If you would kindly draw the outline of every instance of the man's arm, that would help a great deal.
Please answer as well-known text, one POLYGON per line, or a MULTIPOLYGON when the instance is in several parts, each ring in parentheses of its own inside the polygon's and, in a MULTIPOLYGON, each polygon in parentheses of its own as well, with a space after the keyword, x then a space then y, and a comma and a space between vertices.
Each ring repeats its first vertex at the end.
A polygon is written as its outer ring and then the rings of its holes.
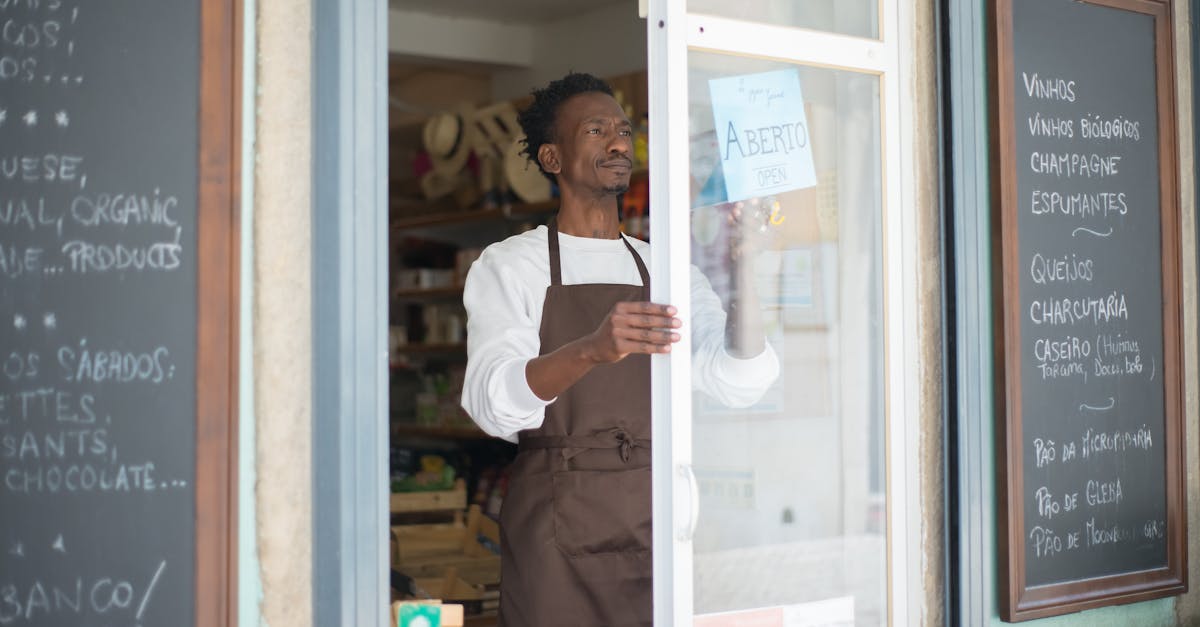
POLYGON ((702 272, 694 265, 691 269, 691 294, 692 312, 689 325, 692 336, 692 367, 693 389, 704 393, 726 407, 747 407, 757 402, 779 376, 779 361, 772 347, 762 336, 761 310, 756 302, 753 307, 743 299, 740 304, 760 319, 742 328, 743 320, 730 320, 721 301, 702 272), (749 335, 758 336, 756 344, 753 336, 742 344, 740 351, 731 346, 730 335, 740 329, 750 331, 749 335))
POLYGON ((526 378, 533 393, 543 400, 554 399, 599 364, 616 362, 631 354, 656 354, 669 352, 673 343, 681 337, 675 330, 683 324, 676 316, 676 307, 646 302, 620 302, 615 305, 595 332, 569 343, 552 352, 530 360, 526 365, 526 378))
POLYGON ((510 246, 508 250, 489 247, 470 268, 464 289, 464 303, 467 313, 467 335, 468 353, 461 405, 484 432, 516 442, 516 432, 540 426, 545 402, 530 391, 525 381, 524 364, 539 353, 538 317, 535 313, 535 291, 525 282, 530 272, 523 265, 521 251, 510 246))
POLYGON ((762 353, 766 346, 765 329, 763 324, 761 307, 755 283, 754 266, 753 260, 745 255, 733 260, 733 271, 731 279, 731 291, 725 325, 725 347, 730 356, 741 359, 748 359, 762 353))

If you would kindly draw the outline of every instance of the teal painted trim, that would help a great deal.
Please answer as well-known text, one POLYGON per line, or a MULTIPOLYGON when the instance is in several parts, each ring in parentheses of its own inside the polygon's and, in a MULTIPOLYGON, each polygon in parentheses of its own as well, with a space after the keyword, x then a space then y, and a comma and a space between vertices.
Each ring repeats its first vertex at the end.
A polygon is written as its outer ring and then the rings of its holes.
POLYGON ((954 378, 953 398, 948 399, 949 421, 954 428, 954 453, 948 463, 957 490, 949 516, 956 518, 956 546, 952 548, 950 604, 955 613, 946 623, 962 625, 986 625, 996 613, 997 580, 994 470, 992 318, 990 244, 990 191, 988 161, 988 99, 985 1, 981 0, 950 0, 946 6, 941 59, 943 83, 943 167, 947 188, 944 192, 951 271, 945 282, 953 300, 952 334, 953 342, 946 371, 954 378))
POLYGON ((258 554, 256 508, 256 428, 253 347, 254 262, 253 230, 255 184, 254 169, 256 146, 256 95, 257 90, 256 59, 257 42, 256 35, 257 0, 243 0, 242 110, 241 161, 241 208, 239 324, 239 355, 238 546, 238 624, 243 627, 262 625, 260 610, 262 591, 258 554))
MULTIPOLYGON (((1175 597, 1127 605, 1108 607, 1022 623, 1021 625, 1033 627, 1160 627, 1173 626, 1177 624, 1175 612, 1175 597)), ((1011 624, 1001 621, 997 613, 993 618, 992 623, 993 627, 1007 626, 1011 624)))

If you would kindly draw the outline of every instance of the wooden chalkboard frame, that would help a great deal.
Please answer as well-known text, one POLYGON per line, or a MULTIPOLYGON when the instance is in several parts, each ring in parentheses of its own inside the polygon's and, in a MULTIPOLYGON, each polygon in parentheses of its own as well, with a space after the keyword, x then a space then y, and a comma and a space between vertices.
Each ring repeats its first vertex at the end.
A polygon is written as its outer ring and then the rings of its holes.
POLYGON ((238 361, 240 189, 242 15, 241 0, 203 0, 200 12, 198 219, 196 414, 195 626, 200 627, 238 625, 237 509, 238 361))
POLYGON ((1181 344, 1180 266, 1173 22, 1171 0, 1075 0, 1080 2, 1150 15, 1154 20, 1160 177, 1163 301, 1164 448, 1166 464, 1167 567, 1059 584, 1031 587, 1026 584, 1020 360, 1020 313, 1016 133, 1014 97, 1012 0, 989 0, 989 79, 992 89, 990 110, 993 247, 993 276, 995 380, 995 420, 997 451, 998 560, 1000 567, 1000 616, 1007 621, 1022 621, 1106 606, 1143 601, 1182 593, 1187 591, 1186 502, 1183 467, 1184 449, 1181 344))

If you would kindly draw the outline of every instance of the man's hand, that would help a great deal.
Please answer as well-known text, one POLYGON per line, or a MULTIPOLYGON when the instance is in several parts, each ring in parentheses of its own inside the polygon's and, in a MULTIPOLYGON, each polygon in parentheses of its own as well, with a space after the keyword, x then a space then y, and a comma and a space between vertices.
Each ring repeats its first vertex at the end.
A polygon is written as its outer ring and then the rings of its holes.
POLYGON ((683 326, 675 307, 647 302, 621 302, 616 304, 595 331, 563 346, 552 352, 530 360, 526 365, 526 379, 535 395, 546 401, 556 397, 580 379, 595 366, 619 361, 630 354, 657 354, 669 352, 673 343, 679 341, 681 335, 673 330, 683 326))
POLYGON ((755 198, 745 203, 734 203, 728 214, 730 276, 725 336, 725 347, 727 352, 736 358, 747 359, 761 354, 765 347, 765 334, 759 297, 757 293, 754 263, 760 252, 769 245, 775 234, 770 227, 772 216, 779 208, 779 202, 773 199, 759 199, 755 198))
POLYGON ((675 317, 676 307, 646 302, 618 302, 613 308, 598 328, 587 339, 586 356, 597 364, 617 362, 630 354, 653 354, 670 352, 672 344, 680 340, 680 334, 673 330, 682 327, 681 319, 675 317))

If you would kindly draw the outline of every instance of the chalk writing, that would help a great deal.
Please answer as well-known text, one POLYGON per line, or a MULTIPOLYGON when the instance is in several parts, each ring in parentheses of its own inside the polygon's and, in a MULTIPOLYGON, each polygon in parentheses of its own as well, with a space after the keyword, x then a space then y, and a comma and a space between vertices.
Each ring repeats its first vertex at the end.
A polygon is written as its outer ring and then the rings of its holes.
POLYGON ((0 583, 0 625, 39 624, 65 616, 108 619, 131 615, 134 620, 141 621, 152 599, 156 588, 168 563, 164 560, 157 564, 154 572, 143 585, 131 577, 111 576, 67 577, 52 581, 34 579, 20 583, 0 583))
POLYGON ((1036 557, 1043 558, 1055 555, 1063 551, 1063 539, 1053 529, 1040 526, 1033 527, 1030 531, 1029 536, 1033 544, 1036 557))
POLYGON ((1128 307, 1124 293, 1115 290, 1106 295, 1091 297, 1050 298, 1034 300, 1029 304, 1029 319, 1036 325, 1070 325, 1078 323, 1089 323, 1093 324, 1128 319, 1128 307))
POLYGON ((1094 506, 1110 504, 1118 504, 1122 501, 1123 492, 1120 479, 1114 481, 1104 482, 1092 480, 1088 480, 1085 492, 1086 497, 1086 501, 1089 506, 1094 506))
POLYGON ((1029 134, 1034 137, 1070 138, 1074 137, 1075 131, 1073 119, 1048 116, 1044 116, 1038 111, 1032 116, 1027 118, 1029 134))
POLYGON ((54 459, 65 459, 71 457, 95 457, 106 458, 109 454, 109 434, 106 428, 74 429, 47 432, 36 432, 27 430, 22 433, 11 433, 0 436, 0 462, 54 459))
POLYGON ((1054 440, 1044 440, 1041 438, 1035 438, 1034 441, 1036 465, 1039 469, 1055 461, 1057 453, 1054 440))
POLYGON ((1140 122, 1117 116, 1106 119, 1099 115, 1080 117, 1080 136, 1084 139, 1097 139, 1116 140, 1127 139, 1138 142, 1141 138, 1140 122))
POLYGON ((1107 453, 1112 453, 1130 450, 1147 450, 1153 447, 1155 437, 1147 425, 1143 424, 1142 426, 1132 431, 1122 430, 1102 431, 1089 428, 1081 438, 1081 454, 1085 459, 1107 453))
POLYGON ((1107 411, 1113 409, 1115 406, 1115 398, 1110 396, 1108 399, 1107 403, 1103 404, 1092 405, 1085 403, 1081 403, 1079 407, 1080 411, 1088 410, 1089 411, 1107 411))
POLYGON ((107 493, 152 492, 163 489, 155 476, 155 465, 152 461, 138 464, 119 464, 110 466, 87 463, 55 464, 40 464, 29 467, 9 467, 4 474, 2 487, 9 492, 22 495, 43 494, 72 494, 96 492, 107 493))
POLYGON ((130 0, 117 6, 73 0, 0 0, 0 339, 0 572, 0 626, 85 625, 132 627, 192 624, 189 599, 195 589, 195 475, 196 263, 198 159, 198 8, 182 0, 130 0))
POLYGON ((174 368, 170 362, 170 351, 164 345, 140 352, 88 347, 88 339, 81 339, 76 346, 64 346, 57 351, 57 360, 65 381, 101 383, 106 382, 128 383, 136 382, 161 383, 172 376, 174 368))
POLYGON ((182 262, 181 229, 177 228, 171 239, 155 242, 146 246, 127 245, 122 243, 112 244, 79 240, 71 240, 62 245, 62 251, 69 261, 69 267, 73 272, 86 273, 133 270, 153 270, 166 271, 178 269, 182 262))
POLYGON ((1039 99, 1058 100, 1066 102, 1073 102, 1077 99, 1075 93, 1076 81, 1057 77, 1049 77, 1039 76, 1038 72, 1029 73, 1022 71, 1021 76, 1028 97, 1039 99))
POLYGON ((27 274, 35 274, 42 271, 45 257, 43 248, 39 246, 8 245, 0 244, 0 277, 9 278, 17 278, 27 274))
POLYGON ((1051 176, 1058 178, 1110 178, 1118 175, 1120 163, 1122 159, 1121 155, 1072 152, 1031 152, 1029 159, 1029 168, 1033 173, 1051 176))
MULTIPOLYGON (((1162 486, 1161 408, 1162 388, 1152 384, 1162 346, 1159 184, 1151 165, 1157 162, 1155 91, 1137 92, 1133 99, 1113 98, 1109 77, 1080 65, 1018 55, 1014 57, 1015 212, 1019 243, 1016 262, 1008 268, 1019 276, 1019 301, 1011 311, 1019 320, 1020 354, 1006 356, 1020 362, 1023 490, 1023 533, 1029 586, 1096 575, 1075 555, 1086 553, 1129 559, 1138 550, 1151 545, 1156 552, 1136 553, 1138 569, 1152 567, 1155 554, 1165 559, 1165 508, 1162 486)), ((1061 3, 1046 1, 1038 10, 1061 3)))
POLYGON ((60 236, 62 232, 63 216, 47 209, 45 197, 29 198, 25 197, 0 199, 0 228, 12 228, 34 232, 40 229, 52 229, 60 236))
POLYGON ((102 193, 76 196, 71 202, 70 213, 76 223, 86 226, 109 224, 125 226, 139 224, 163 225, 178 228, 178 222, 172 214, 178 209, 179 200, 175 196, 163 195, 159 189, 155 189, 152 194, 117 194, 102 193))
POLYGON ((1123 216, 1128 213, 1127 194, 1123 192, 1106 191, 1084 192, 1073 192, 1049 191, 1039 188, 1032 191, 1030 203, 1030 210, 1033 215, 1057 215, 1082 218, 1117 216, 1123 216))
POLYGON ((0 425, 34 422, 45 420, 68 424, 95 424, 97 420, 96 400, 93 393, 79 392, 75 390, 52 387, 41 387, 32 389, 0 392, 0 425))
POLYGON ((0 181, 27 183, 74 183, 79 182, 84 158, 78 155, 48 154, 0 154, 0 181))
POLYGON ((1036 252, 1032 257, 1030 268, 1030 275, 1035 284, 1046 284, 1060 282, 1089 282, 1093 280, 1094 274, 1094 263, 1092 259, 1080 257, 1074 253, 1058 255, 1045 255, 1036 252))
POLYGON ((1084 227, 1078 227, 1071 232, 1072 237, 1076 237, 1082 234, 1086 234, 1104 238, 1110 237, 1113 233, 1113 229, 1111 227, 1104 231, 1095 230, 1084 227))

